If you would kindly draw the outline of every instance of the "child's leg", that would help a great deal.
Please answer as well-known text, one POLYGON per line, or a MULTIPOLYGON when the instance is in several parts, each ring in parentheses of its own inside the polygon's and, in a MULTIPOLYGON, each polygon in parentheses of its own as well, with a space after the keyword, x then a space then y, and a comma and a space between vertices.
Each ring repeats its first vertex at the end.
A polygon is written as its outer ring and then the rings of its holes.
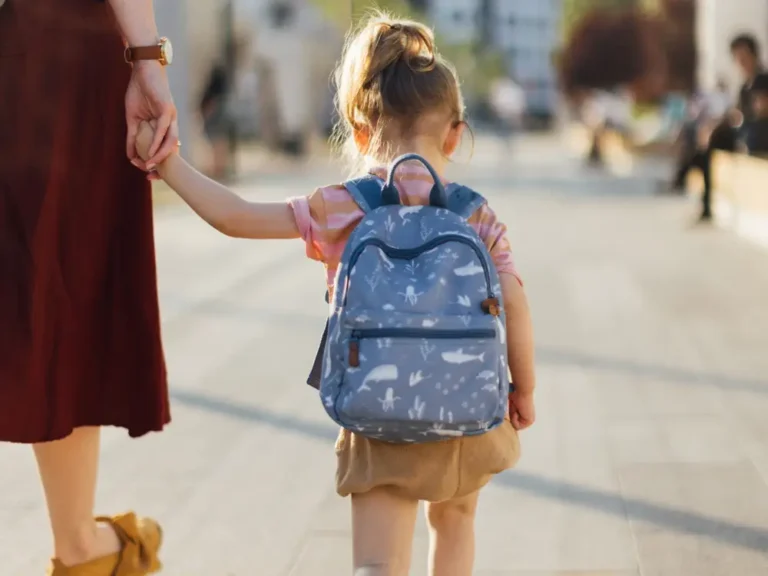
POLYGON ((34 445, 34 449, 46 498, 53 535, 56 557, 66 565, 77 565, 118 551, 122 545, 112 527, 94 521, 94 508, 100 441, 100 428, 77 428, 68 438, 52 442, 34 445))
POLYGON ((473 571, 475 548, 474 523, 479 491, 466 496, 439 503, 431 503, 426 506, 427 520, 430 531, 430 548, 429 571, 430 576, 471 576, 473 571))
POLYGON ((385 489, 379 488, 364 494, 352 496, 354 576, 408 576, 410 570, 412 543, 418 509, 418 501, 405 499, 395 496, 385 489))

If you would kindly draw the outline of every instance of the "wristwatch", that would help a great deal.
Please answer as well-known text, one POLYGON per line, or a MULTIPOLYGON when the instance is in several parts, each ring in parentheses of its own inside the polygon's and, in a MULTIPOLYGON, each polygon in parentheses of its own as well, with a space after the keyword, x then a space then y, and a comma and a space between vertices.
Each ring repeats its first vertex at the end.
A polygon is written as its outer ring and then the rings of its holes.
POLYGON ((134 47, 125 47, 125 62, 130 63, 145 60, 155 60, 160 62, 164 66, 170 65, 173 60, 173 50, 171 42, 168 38, 162 37, 157 44, 152 46, 134 47))

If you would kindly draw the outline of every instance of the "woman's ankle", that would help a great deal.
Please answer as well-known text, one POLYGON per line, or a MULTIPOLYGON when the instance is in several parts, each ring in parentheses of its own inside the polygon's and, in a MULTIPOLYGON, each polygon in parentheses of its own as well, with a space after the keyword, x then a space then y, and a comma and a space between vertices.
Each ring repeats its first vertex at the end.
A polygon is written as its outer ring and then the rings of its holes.
POLYGON ((110 555, 120 551, 122 545, 113 528, 109 524, 97 523, 95 520, 67 531, 64 535, 55 537, 55 557, 66 566, 77 566, 98 558, 110 555))

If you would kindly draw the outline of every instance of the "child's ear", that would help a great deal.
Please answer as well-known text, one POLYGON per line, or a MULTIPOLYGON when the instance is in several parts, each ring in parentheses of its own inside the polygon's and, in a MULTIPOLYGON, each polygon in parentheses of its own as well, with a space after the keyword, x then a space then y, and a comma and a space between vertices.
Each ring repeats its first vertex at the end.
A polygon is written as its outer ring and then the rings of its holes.
POLYGON ((359 152, 363 155, 367 154, 370 144, 370 129, 366 126, 364 126, 359 128, 355 128, 353 132, 353 136, 355 144, 359 152))
POLYGON ((459 146, 466 126, 462 120, 453 124, 450 128, 443 144, 443 153, 446 157, 450 157, 455 153, 459 146))

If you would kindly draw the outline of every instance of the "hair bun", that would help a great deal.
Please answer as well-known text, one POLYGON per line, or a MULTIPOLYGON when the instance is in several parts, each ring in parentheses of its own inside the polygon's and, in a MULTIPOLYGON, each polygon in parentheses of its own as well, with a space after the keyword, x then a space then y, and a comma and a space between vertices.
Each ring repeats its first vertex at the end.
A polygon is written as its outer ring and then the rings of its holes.
POLYGON ((434 36, 431 30, 422 24, 406 22, 396 22, 389 25, 389 33, 399 41, 403 48, 398 59, 405 61, 414 71, 426 71, 433 68, 435 63, 435 47, 434 36))
POLYGON ((383 20, 376 23, 376 32, 373 39, 374 45, 370 66, 367 72, 365 85, 369 85, 386 70, 400 62, 404 62, 413 72, 426 72, 435 68, 436 58, 434 36, 430 28, 415 22, 395 22, 383 20))

